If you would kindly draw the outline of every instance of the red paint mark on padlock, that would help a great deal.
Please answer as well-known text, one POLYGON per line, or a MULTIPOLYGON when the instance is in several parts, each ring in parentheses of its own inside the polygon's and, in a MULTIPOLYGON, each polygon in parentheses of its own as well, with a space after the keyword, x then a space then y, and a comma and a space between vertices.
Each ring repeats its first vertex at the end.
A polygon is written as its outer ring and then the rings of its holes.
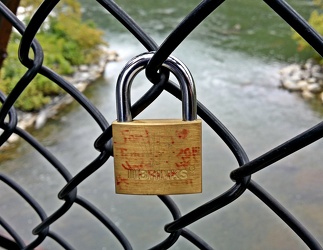
POLYGON ((127 178, 123 178, 119 175, 116 179, 116 185, 121 187, 119 188, 122 189, 122 185, 128 185, 129 183, 127 178))
POLYGON ((145 135, 144 135, 140 133, 135 134, 129 130, 127 129, 125 130, 121 130, 121 134, 123 139, 123 142, 124 144, 129 143, 139 142, 146 143, 150 144, 150 140, 149 131, 145 130, 145 135))
POLYGON ((129 170, 136 170, 141 169, 145 166, 144 165, 143 163, 137 164, 131 164, 127 161, 124 161, 126 162, 121 164, 124 169, 129 170))
POLYGON ((176 167, 181 168, 185 168, 191 165, 191 160, 196 161, 196 156, 200 155, 200 147, 193 147, 189 148, 183 148, 179 149, 179 153, 175 156, 181 160, 181 161, 175 163, 176 167))
POLYGON ((178 162, 175 163, 175 164, 177 168, 188 168, 186 167, 190 166, 190 161, 185 160, 185 159, 183 156, 182 159, 184 161, 178 162))
POLYGON ((176 134, 179 139, 186 139, 189 133, 189 130, 187 129, 183 129, 182 130, 178 130, 177 129, 176 134))
POLYGON ((179 149, 179 153, 175 156, 180 157, 193 157, 193 158, 199 155, 200 155, 200 147, 192 147, 190 148, 183 148, 179 149))
POLYGON ((186 184, 191 185, 193 184, 193 180, 192 179, 188 179, 184 182, 186 182, 186 184))

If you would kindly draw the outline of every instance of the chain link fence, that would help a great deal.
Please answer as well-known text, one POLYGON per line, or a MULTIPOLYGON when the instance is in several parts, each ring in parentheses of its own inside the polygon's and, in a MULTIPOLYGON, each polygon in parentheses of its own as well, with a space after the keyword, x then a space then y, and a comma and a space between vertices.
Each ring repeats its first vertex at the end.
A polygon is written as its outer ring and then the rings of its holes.
MULTIPOLYGON (((114 222, 94 205, 86 199, 77 194, 77 186, 97 170, 113 156, 112 137, 112 130, 110 124, 95 106, 71 84, 62 77, 42 64, 44 54, 40 43, 35 39, 35 35, 46 18, 56 6, 58 0, 45 0, 34 14, 27 27, 0 1, 0 13, 9 20, 22 36, 19 52, 20 63, 28 69, 7 97, 2 92, 0 96, 2 104, 0 115, 0 124, 3 131, 0 137, 0 145, 4 144, 12 134, 18 135, 37 151, 59 172, 66 182, 57 196, 64 202, 55 212, 47 214, 43 207, 21 186, 4 173, 0 173, 0 178, 2 182, 24 199, 40 218, 41 223, 31 230, 36 237, 32 242, 26 242, 10 224, 4 218, 0 217, 0 224, 10 237, 0 235, 0 246, 5 249, 36 249, 46 238, 50 238, 66 249, 73 249, 72 245, 64 239, 64 236, 56 233, 50 227, 63 217, 72 207, 78 205, 89 212, 110 231, 125 249, 132 249, 131 243, 114 222), (27 132, 17 127, 17 112, 13 106, 16 100, 37 74, 43 75, 63 89, 69 94, 90 114, 103 132, 94 143, 94 148, 100 153, 95 159, 74 176, 67 169, 54 155, 27 132), (32 52, 33 58, 28 57, 32 52)), ((171 214, 174 220, 163 226, 169 236, 150 249, 167 249, 177 243, 179 239, 184 238, 200 249, 214 249, 207 242, 186 227, 236 201, 247 189, 257 197, 283 221, 311 249, 322 249, 319 243, 305 227, 271 195, 252 179, 252 174, 269 167, 274 163, 318 140, 323 136, 323 123, 320 123, 254 159, 250 161, 244 149, 231 133, 202 103, 198 101, 197 112, 199 116, 223 141, 230 149, 240 167, 232 171, 229 178, 234 182, 233 186, 222 194, 199 206, 193 210, 183 215, 171 197, 167 196, 157 196, 171 214)), ((147 78, 154 84, 131 108, 132 117, 135 117, 151 104, 163 91, 167 91, 175 97, 181 100, 181 91, 169 78, 169 71, 159 70, 164 62, 171 54, 199 24, 222 4, 225 0, 204 0, 190 13, 183 20, 171 33, 160 46, 145 33, 128 14, 123 11, 115 2, 107 0, 97 0, 100 4, 131 32, 148 51, 155 51, 145 70, 147 78)), ((264 0, 264 2, 293 28, 317 51, 323 56, 323 41, 320 35, 291 7, 284 0, 264 0)))

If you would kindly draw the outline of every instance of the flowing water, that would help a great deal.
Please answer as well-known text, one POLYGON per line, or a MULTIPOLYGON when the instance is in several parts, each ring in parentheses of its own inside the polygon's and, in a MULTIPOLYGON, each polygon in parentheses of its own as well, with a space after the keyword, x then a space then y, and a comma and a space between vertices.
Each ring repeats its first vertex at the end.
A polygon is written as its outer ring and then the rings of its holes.
MULTIPOLYGON (((291 28, 262 1, 240 0, 228 0, 206 19, 173 53, 190 68, 196 83, 198 99, 220 119, 240 142, 251 160, 319 122, 323 116, 323 107, 316 102, 303 101, 297 94, 290 93, 279 88, 279 70, 290 62, 302 60, 302 56, 295 56, 296 46, 291 39, 291 28)), ((216 249, 307 249, 300 239, 270 210, 247 190, 237 201, 188 227, 216 249)), ((264 187, 297 217, 317 238, 323 244, 323 219, 321 212, 323 201, 322 185, 323 175, 321 149, 323 144, 319 141, 254 175, 253 179, 264 187)), ((79 186, 78 194, 87 198, 111 218, 127 236, 135 249, 147 249, 168 236, 163 230, 163 225, 172 221, 172 216, 157 197, 114 195, 113 162, 111 158, 106 164, 79 186)), ((74 103, 40 130, 30 132, 42 143, 75 175, 99 154, 93 149, 93 142, 102 132, 87 113, 74 103)), ((116 117, 114 91, 116 77, 127 60, 146 50, 135 38, 106 11, 91 0, 82 0, 85 16, 93 18, 104 31, 111 48, 119 53, 122 61, 108 64, 105 76, 89 87, 85 93, 111 123, 116 117)), ((1 162, 1 169, 30 192, 49 214, 62 204, 57 198, 57 194, 64 185, 64 181, 48 163, 25 143, 21 142, 13 152, 8 152, 8 160, 1 162)), ((231 152, 210 128, 203 126, 203 194, 173 196, 183 214, 219 195, 233 185, 229 177, 230 172, 238 166, 231 152)), ((130 1, 117 1, 157 43, 161 43, 180 21, 200 1, 130 1)), ((50 228, 61 234, 77 249, 120 249, 118 242, 87 212, 76 205, 50 228)), ((4 185, 0 183, 0 213, 28 240, 34 238, 29 231, 40 222, 33 211, 16 195, 4 185)), ((176 117, 181 114, 179 101, 164 92, 159 99, 142 113, 138 118, 176 117)), ((132 100, 138 99, 150 86, 143 74, 139 74, 132 86, 132 100)), ((288 2, 307 18, 313 7, 308 1, 293 0, 288 2)), ((182 239, 171 249, 195 249, 190 243, 182 239)), ((55 243, 47 239, 43 244, 48 249, 59 249, 55 243)))

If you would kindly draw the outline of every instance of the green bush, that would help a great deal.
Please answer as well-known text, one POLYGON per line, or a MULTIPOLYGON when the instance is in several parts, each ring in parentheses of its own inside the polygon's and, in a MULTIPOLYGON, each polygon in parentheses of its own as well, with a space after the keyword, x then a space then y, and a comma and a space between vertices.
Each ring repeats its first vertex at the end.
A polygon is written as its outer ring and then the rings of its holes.
MULTIPOLYGON (((313 0, 314 4, 318 7, 318 9, 313 11, 310 16, 308 21, 311 26, 320 34, 322 35, 323 33, 323 13, 321 13, 321 12, 323 8, 323 1, 321 0, 313 0)), ((298 47, 298 51, 306 51, 310 52, 310 56, 312 57, 322 64, 323 64, 323 60, 321 56, 300 36, 296 31, 293 31, 292 37, 297 43, 298 47)))
MULTIPOLYGON (((100 54, 99 45, 106 44, 103 39, 103 32, 95 28, 95 25, 90 21, 82 21, 80 4, 74 0, 62 0, 57 6, 54 11, 54 15, 50 15, 46 21, 46 26, 41 28, 36 37, 43 49, 45 55, 43 64, 61 75, 71 75, 74 71, 77 65, 95 63, 98 59, 100 54)), ((40 109, 50 101, 52 96, 62 93, 62 91, 57 85, 41 75, 37 75, 24 91, 15 104, 15 107, 24 111, 36 111, 40 109)), ((10 40, 7 50, 9 56, 4 62, 0 77, 0 90, 8 95, 22 76, 27 70, 19 61, 17 57, 20 39, 20 37, 17 33, 13 33, 10 40)), ((38 7, 42 1, 38 1, 22 0, 22 6, 29 6, 38 7)), ((24 22, 28 22, 29 16, 24 22)), ((32 59, 32 51, 30 56, 32 59)))

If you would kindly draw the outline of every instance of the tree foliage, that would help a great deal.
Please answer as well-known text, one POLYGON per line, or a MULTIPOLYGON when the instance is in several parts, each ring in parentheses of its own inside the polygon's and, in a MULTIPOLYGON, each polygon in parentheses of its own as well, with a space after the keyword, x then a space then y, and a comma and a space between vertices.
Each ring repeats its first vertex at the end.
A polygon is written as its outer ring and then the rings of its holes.
MULTIPOLYGON (((323 12, 322 14, 323 8, 323 0, 313 0, 314 5, 318 8, 312 12, 309 18, 308 22, 318 33, 322 35, 323 33, 323 12)), ((312 57, 316 59, 321 63, 323 63, 323 59, 322 58, 305 40, 295 31, 294 30, 292 37, 297 43, 299 52, 300 51, 311 51, 312 55, 312 57)))
MULTIPOLYGON (((35 38, 40 42, 44 52, 44 65, 52 69, 56 72, 62 75, 68 75, 72 74, 78 65, 94 63, 98 60, 100 53, 99 45, 106 44, 103 39, 103 32, 95 27, 94 23, 90 21, 82 21, 81 7, 78 1, 74 0, 61 0, 54 10, 42 26, 35 38)), ((37 75, 35 79, 28 86, 15 104, 16 108, 26 111, 33 111, 38 110, 50 101, 50 97, 61 93, 62 91, 57 85, 41 75, 37 75)), ((7 94, 12 90, 26 70, 18 60, 17 55, 20 39, 20 35, 13 33, 12 34, 8 48, 8 58, 5 60, 0 80, 0 90, 7 94)), ((40 0, 22 0, 22 5, 26 10, 24 22, 28 23, 32 14, 42 1, 40 0)))

